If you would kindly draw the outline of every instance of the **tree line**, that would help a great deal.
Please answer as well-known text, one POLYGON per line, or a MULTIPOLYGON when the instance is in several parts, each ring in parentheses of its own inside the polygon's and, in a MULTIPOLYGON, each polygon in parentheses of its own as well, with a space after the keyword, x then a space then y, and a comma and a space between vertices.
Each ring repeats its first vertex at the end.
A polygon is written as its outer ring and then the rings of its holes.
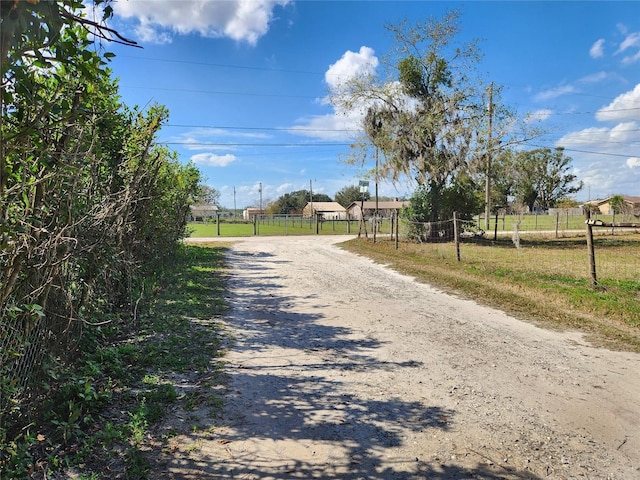
MULTIPOLYGON (((372 197, 369 192, 361 192, 359 186, 349 185, 342 188, 335 193, 334 198, 322 193, 314 193, 308 190, 304 189, 284 194, 267 204, 266 213, 271 214, 302 214, 304 207, 310 202, 335 202, 346 208, 353 202, 363 200, 368 200, 372 197)), ((382 199, 391 200, 390 198, 384 197, 380 197, 381 201, 382 199)))

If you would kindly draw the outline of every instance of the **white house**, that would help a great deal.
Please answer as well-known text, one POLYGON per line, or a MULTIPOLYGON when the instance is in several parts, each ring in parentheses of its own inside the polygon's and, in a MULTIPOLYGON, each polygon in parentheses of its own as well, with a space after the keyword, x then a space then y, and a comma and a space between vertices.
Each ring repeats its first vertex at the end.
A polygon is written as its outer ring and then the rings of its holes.
MULTIPOLYGON (((376 209, 376 204, 375 200, 363 201, 365 202, 357 201, 352 202, 347 208, 350 218, 358 219, 362 218, 361 205, 364 210, 364 214, 365 218, 372 216, 376 209)), ((409 206, 410 201, 403 201, 396 200, 392 201, 378 201, 378 216, 382 218, 388 218, 392 217, 394 213, 405 207, 409 206)))
POLYGON ((204 221, 208 219, 215 218, 218 212, 218 206, 211 204, 196 204, 190 206, 190 221, 204 221))
POLYGON ((346 220, 347 216, 347 211, 343 206, 336 202, 308 202, 303 209, 303 216, 309 217, 315 215, 321 215, 322 219, 327 220, 346 220))
POLYGON ((253 220, 255 217, 260 216, 265 214, 265 210, 263 209, 252 207, 247 207, 243 212, 243 219, 246 220, 253 220))

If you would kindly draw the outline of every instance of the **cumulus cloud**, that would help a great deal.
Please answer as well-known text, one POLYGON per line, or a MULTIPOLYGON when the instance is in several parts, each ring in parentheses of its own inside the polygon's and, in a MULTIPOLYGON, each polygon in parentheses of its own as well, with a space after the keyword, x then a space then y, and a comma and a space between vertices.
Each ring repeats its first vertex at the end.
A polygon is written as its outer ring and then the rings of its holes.
POLYGON ((114 14, 121 18, 137 22, 136 33, 141 41, 146 42, 165 43, 170 41, 172 33, 184 35, 196 33, 205 37, 217 38, 224 37, 254 45, 259 38, 266 34, 273 19, 275 7, 287 5, 291 0, 232 0, 220 1, 198 0, 182 0, 177 2, 173 0, 132 0, 113 2, 114 14))
POLYGON ((598 39, 592 46, 589 52, 590 56, 595 59, 596 58, 600 58, 604 56, 604 46, 605 40, 603 39, 598 39))
POLYGON ((559 140, 559 144, 568 148, 597 147, 597 150, 606 153, 617 153, 631 150, 631 143, 635 141, 637 136, 637 132, 640 127, 640 122, 635 122, 623 122, 618 124, 612 128, 599 128, 593 127, 570 133, 564 136, 559 140))
MULTIPOLYGON (((351 109, 347 111, 343 111, 331 104, 330 97, 326 97, 320 102, 332 109, 331 113, 300 118, 289 131, 290 133, 327 141, 353 141, 361 130, 362 109, 351 109)), ((373 49, 363 45, 357 52, 348 50, 334 63, 330 65, 325 73, 325 80, 331 91, 336 92, 347 82, 352 79, 364 76, 375 75, 379 62, 373 49)))
POLYGON ((378 59, 375 55, 375 51, 369 47, 362 46, 358 52, 346 51, 339 60, 330 65, 325 75, 325 80, 330 88, 337 88, 343 83, 355 77, 363 75, 373 75, 379 63, 378 59))
POLYGON ((635 120, 640 120, 640 83, 635 86, 634 89, 624 93, 615 98, 610 104, 597 111, 596 118, 601 121, 612 121, 635 120))
POLYGON ((235 156, 230 154, 220 155, 213 153, 207 152, 209 153, 200 153, 196 154, 191 157, 191 161, 197 165, 201 165, 217 167, 224 167, 236 161, 237 159, 235 156))

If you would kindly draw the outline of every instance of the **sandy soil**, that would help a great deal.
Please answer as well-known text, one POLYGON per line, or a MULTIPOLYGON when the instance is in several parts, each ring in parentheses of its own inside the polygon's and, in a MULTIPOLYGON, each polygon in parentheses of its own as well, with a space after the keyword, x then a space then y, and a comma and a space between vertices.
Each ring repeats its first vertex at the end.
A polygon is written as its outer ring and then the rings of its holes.
POLYGON ((446 294, 334 246, 346 237, 260 237, 240 239, 229 252, 231 313, 224 321, 236 340, 227 356, 230 381, 221 418, 200 417, 201 427, 173 438, 164 462, 154 467, 156 478, 205 479, 468 479, 640 479, 640 355, 594 348, 579 334, 546 331, 489 308, 446 294))

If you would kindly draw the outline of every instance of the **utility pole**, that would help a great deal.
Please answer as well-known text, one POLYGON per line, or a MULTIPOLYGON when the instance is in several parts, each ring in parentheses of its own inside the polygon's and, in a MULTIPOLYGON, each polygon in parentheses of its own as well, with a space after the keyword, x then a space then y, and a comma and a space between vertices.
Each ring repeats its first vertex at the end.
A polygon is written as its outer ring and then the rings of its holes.
POLYGON ((234 213, 233 217, 235 218, 237 216, 236 201, 236 190, 234 185, 233 189, 234 201, 234 213))
POLYGON ((259 214, 262 215, 262 182, 260 182, 259 185, 259 214))
POLYGON ((489 117, 488 128, 488 138, 485 156, 486 163, 485 180, 485 231, 489 230, 489 221, 491 214, 491 168, 492 144, 493 105, 493 81, 489 87, 488 110, 489 117))

